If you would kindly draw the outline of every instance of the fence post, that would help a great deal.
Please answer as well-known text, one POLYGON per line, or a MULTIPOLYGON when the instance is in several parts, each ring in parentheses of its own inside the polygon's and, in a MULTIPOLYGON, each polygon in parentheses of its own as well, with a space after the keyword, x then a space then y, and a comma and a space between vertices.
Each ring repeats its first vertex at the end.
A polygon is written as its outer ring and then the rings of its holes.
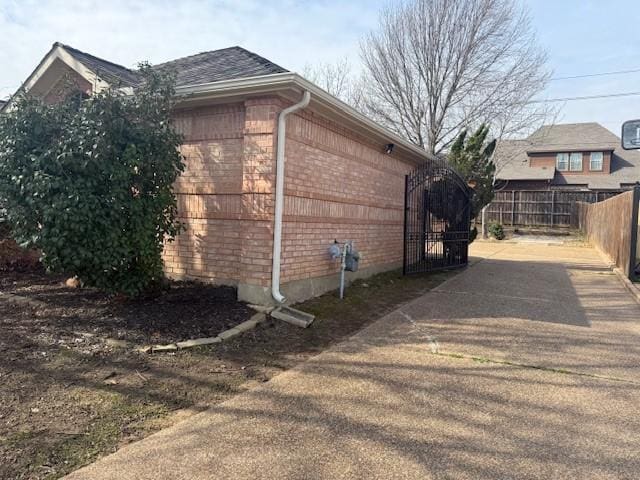
POLYGON ((481 238, 486 239, 488 238, 486 224, 486 213, 487 205, 485 205, 482 209, 482 224, 481 226, 482 230, 482 234, 481 238))
POLYGON ((408 195, 409 179, 409 175, 405 175, 405 185, 404 204, 403 241, 403 275, 407 274, 407 253, 408 231, 407 233, 408 226, 409 204, 408 195))
POLYGON ((556 215, 555 208, 555 190, 552 190, 551 209, 551 227, 555 226, 554 225, 555 213, 556 215))
POLYGON ((633 190, 633 200, 631 220, 631 239, 628 277, 633 280, 635 276, 635 271, 637 255, 638 229, 638 218, 640 206, 640 186, 636 185, 633 190))
POLYGON ((512 190, 512 203, 511 222, 511 226, 514 226, 515 220, 515 204, 516 206, 515 199, 515 195, 516 191, 514 190, 512 190))

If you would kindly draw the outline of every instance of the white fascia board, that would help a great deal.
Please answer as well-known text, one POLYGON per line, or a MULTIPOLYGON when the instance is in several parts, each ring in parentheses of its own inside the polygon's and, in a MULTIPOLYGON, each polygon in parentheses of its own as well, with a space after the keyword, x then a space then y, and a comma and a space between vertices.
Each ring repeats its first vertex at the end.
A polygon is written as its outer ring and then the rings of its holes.
MULTIPOLYGON (((77 73, 91 84, 94 92, 99 92, 111 86, 106 82, 98 77, 98 75, 76 59, 71 55, 60 45, 55 45, 47 54, 36 68, 18 90, 18 92, 27 92, 37 83, 56 60, 59 60, 77 73)), ((2 108, 9 108, 15 97, 15 93, 2 108)))
POLYGON ((62 47, 57 45, 57 52, 61 60, 86 80, 93 86, 93 92, 97 93, 109 88, 110 84, 103 80, 94 72, 77 60, 62 47))
POLYGON ((109 87, 108 83, 101 79, 93 72, 72 56, 60 45, 56 45, 49 53, 42 62, 27 80, 21 88, 25 91, 29 91, 37 82, 57 58, 86 80, 93 86, 95 92, 99 92, 109 87))
POLYGON ((240 79, 227 80, 203 84, 178 87, 176 91, 177 96, 183 100, 193 99, 214 98, 244 94, 274 92, 284 89, 291 89, 310 92, 313 100, 320 103, 335 115, 357 123, 366 130, 378 137, 382 137, 391 143, 425 160, 431 157, 426 151, 376 123, 347 104, 295 73, 288 72, 240 79))

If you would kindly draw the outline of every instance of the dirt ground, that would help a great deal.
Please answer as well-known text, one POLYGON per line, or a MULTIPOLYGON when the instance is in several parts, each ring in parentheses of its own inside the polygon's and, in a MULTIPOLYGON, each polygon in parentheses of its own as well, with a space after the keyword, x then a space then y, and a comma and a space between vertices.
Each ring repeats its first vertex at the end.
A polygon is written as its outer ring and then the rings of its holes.
POLYGON ((297 306, 318 316, 310 328, 302 329, 277 321, 269 320, 234 340, 213 346, 168 353, 146 354, 137 351, 136 347, 151 343, 164 343, 216 334, 250 317, 254 312, 244 304, 236 301, 234 289, 187 282, 175 283, 160 296, 133 301, 121 301, 90 289, 71 289, 65 286, 61 277, 48 276, 41 272, 6 272, 0 272, 0 292, 16 294, 40 302, 36 305, 19 305, 0 298, 0 479, 46 479, 57 478, 118 448, 269 379, 346 337, 403 303, 441 283, 453 272, 407 277, 397 272, 386 273, 355 284, 347 289, 347 297, 341 302, 333 292, 297 306))

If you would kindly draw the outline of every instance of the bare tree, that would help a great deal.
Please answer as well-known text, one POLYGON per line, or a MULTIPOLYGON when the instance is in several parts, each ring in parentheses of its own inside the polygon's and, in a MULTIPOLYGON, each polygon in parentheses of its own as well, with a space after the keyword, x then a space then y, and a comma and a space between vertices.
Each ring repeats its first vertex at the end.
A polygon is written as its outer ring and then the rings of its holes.
POLYGON ((539 47, 526 9, 514 0, 408 0, 402 3, 393 4, 382 12, 378 29, 370 33, 361 44, 361 54, 366 76, 365 108, 370 115, 432 153, 439 153, 449 145, 461 129, 474 127, 483 122, 489 124, 498 136, 513 135, 521 132, 545 115, 546 104, 531 102, 544 88, 549 77, 546 67, 547 54, 539 47))
POLYGON ((358 78, 354 74, 351 63, 347 57, 343 57, 334 63, 321 63, 316 65, 306 64, 302 72, 302 76, 351 106, 359 110, 363 108, 364 102, 362 85, 358 78))

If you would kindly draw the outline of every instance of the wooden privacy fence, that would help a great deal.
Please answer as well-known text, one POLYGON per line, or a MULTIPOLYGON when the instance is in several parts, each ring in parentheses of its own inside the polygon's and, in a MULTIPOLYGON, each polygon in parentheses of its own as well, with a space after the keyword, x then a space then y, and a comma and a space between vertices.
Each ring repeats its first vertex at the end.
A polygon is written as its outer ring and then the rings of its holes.
POLYGON ((572 226, 580 229, 592 244, 608 256, 628 278, 634 278, 634 271, 639 259, 638 244, 639 217, 638 213, 640 206, 640 187, 635 187, 634 190, 626 192, 608 200, 595 204, 590 204, 579 202, 575 203, 572 219, 572 226))
POLYGON ((576 202, 594 203, 606 200, 621 193, 621 191, 591 192, 587 191, 551 190, 528 191, 507 190, 496 192, 494 200, 488 206, 485 215, 486 222, 498 222, 504 225, 513 226, 534 226, 567 227, 571 226, 571 215, 576 202))

